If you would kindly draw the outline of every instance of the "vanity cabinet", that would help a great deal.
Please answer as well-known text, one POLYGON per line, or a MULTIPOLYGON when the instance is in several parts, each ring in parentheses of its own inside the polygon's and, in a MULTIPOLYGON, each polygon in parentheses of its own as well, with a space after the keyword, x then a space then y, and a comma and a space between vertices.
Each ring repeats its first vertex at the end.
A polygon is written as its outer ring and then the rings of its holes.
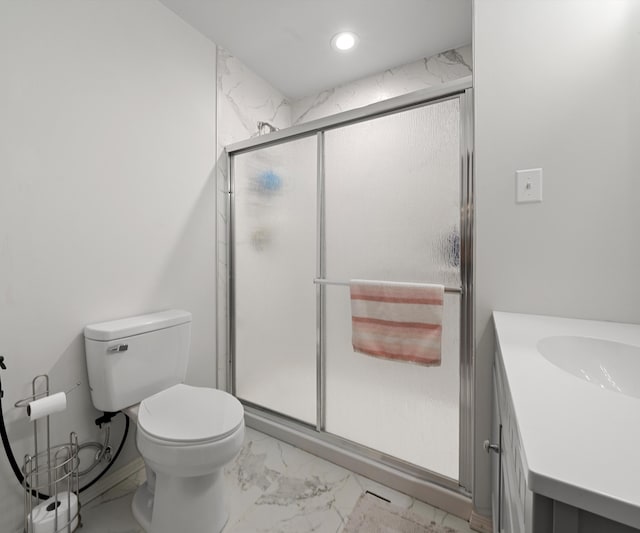
POLYGON ((510 396, 499 355, 496 354, 493 369, 493 400, 492 439, 490 444, 484 448, 491 454, 492 482, 492 500, 494 533, 550 533, 554 531, 552 527, 552 513, 553 501, 528 490, 523 460, 524 456, 519 433, 510 396))
MULTIPOLYGON (((491 441, 485 441, 485 450, 491 454, 493 527, 494 533, 640 533, 640 530, 592 513, 588 511, 533 492, 528 488, 525 450, 520 434, 502 358, 498 348, 493 365, 493 408, 491 441)), ((549 446, 554 446, 554 435, 549 435, 549 446)))

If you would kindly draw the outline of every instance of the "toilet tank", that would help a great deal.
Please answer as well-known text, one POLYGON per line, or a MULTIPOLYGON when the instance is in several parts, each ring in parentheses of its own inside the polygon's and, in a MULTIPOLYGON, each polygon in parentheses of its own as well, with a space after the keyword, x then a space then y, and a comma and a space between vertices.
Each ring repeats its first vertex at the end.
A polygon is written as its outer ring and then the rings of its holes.
POLYGON ((180 310, 169 310, 161 312, 137 316, 89 325, 84 330, 86 358, 92 402, 98 410, 114 412, 136 404, 153 394, 184 381, 186 372, 190 345, 191 313, 180 310))

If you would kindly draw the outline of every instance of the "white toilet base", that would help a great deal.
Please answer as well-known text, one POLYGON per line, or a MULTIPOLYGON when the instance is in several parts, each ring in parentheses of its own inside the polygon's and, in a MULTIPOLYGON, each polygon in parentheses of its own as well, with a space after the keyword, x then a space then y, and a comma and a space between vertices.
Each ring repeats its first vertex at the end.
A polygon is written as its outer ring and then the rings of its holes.
POLYGON ((203 476, 184 478, 171 476, 156 472, 155 496, 151 494, 145 483, 137 490, 132 503, 132 510, 134 517, 147 533, 175 533, 181 531, 192 533, 220 533, 228 520, 229 515, 224 504, 224 484, 223 469, 218 469, 214 473, 203 476))
POLYGON ((148 484, 144 482, 136 491, 132 503, 132 513, 135 519, 145 532, 151 532, 151 522, 154 496, 149 490, 148 484))

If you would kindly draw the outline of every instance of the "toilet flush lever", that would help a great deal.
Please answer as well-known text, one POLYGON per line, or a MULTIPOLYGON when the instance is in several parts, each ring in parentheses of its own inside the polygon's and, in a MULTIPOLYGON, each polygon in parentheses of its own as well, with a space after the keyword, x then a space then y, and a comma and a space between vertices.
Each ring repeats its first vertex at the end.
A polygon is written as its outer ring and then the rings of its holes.
POLYGON ((110 353, 124 352, 128 350, 128 344, 120 344, 112 346, 111 346, 107 348, 107 352, 110 353))

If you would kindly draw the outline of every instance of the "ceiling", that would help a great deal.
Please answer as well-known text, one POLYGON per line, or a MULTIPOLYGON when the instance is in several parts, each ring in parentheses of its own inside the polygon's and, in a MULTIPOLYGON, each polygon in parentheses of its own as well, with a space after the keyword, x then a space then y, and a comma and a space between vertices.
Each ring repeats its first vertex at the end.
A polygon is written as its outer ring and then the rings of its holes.
POLYGON ((159 0, 191 25, 217 44, 221 45, 288 97, 299 98, 466 44, 471 43, 471 0, 159 0), (330 47, 330 40, 335 33, 346 30, 353 31, 359 36, 358 46, 350 52, 337 52, 330 47))

